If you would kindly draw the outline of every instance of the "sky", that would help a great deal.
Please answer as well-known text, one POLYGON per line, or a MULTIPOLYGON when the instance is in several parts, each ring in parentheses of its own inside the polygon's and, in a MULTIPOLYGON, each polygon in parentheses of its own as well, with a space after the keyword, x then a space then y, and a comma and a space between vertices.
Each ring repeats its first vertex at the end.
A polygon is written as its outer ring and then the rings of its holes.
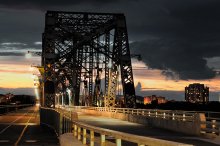
POLYGON ((30 1, 26 0, 8 0, 6 1, 0 1, 0 68, 0 93, 13 92, 17 94, 31 94, 33 90, 33 71, 29 69, 31 65, 40 65, 40 58, 36 56, 28 59, 24 57, 27 51, 41 51, 41 36, 44 29, 44 16, 47 10, 77 11, 96 12, 125 13, 127 21, 129 38, 131 52, 142 56, 142 61, 132 60, 134 72, 134 77, 137 95, 144 95, 153 94, 165 96, 169 99, 184 100, 184 87, 191 83, 202 83, 209 87, 211 92, 211 100, 218 100, 218 93, 220 93, 220 79, 219 75, 220 67, 220 8, 220 0, 117 0, 34 0, 30 1))

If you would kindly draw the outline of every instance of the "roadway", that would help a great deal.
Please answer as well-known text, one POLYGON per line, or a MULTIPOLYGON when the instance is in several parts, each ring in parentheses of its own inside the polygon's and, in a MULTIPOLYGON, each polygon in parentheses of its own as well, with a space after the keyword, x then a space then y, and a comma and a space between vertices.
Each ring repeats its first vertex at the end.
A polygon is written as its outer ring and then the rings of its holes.
POLYGON ((59 145, 59 141, 55 132, 51 129, 47 127, 43 127, 39 125, 40 120, 39 115, 39 107, 37 106, 32 106, 34 107, 30 107, 18 110, 4 115, 0 115, 0 146, 26 146, 30 145, 37 146, 46 146, 44 145, 51 146, 57 146, 59 145))
POLYGON ((109 129, 117 131, 124 132, 137 135, 144 136, 161 139, 172 141, 179 142, 187 144, 192 144, 196 146, 219 146, 220 142, 218 141, 214 141, 214 140, 201 137, 197 137, 183 134, 166 130, 152 127, 140 124, 124 121, 117 119, 110 118, 98 116, 90 115, 80 112, 78 112, 78 118, 80 122, 95 126, 109 129))

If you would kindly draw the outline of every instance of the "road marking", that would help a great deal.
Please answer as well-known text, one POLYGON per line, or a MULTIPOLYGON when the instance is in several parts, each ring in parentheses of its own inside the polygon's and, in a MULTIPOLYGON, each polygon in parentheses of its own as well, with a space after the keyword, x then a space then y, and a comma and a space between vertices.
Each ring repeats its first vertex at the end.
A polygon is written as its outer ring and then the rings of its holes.
POLYGON ((35 125, 40 125, 37 123, 11 123, 13 124, 6 123, 0 123, 0 125, 32 125, 30 126, 35 125))
POLYGON ((33 143, 37 142, 37 140, 25 140, 26 143, 33 143))
POLYGON ((28 124, 33 116, 35 114, 36 114, 35 110, 36 112, 36 108, 35 107, 34 111, 26 123, 26 125, 22 131, 19 137, 14 145, 15 146, 17 146, 24 134, 28 126, 28 124))
POLYGON ((2 130, 0 131, 0 135, 1 134, 7 130, 7 129, 13 125, 13 123, 14 123, 20 119, 24 116, 28 114, 29 111, 20 116, 9 124, 9 125, 2 130))
POLYGON ((9 140, 0 140, 0 143, 5 143, 9 142, 9 140))

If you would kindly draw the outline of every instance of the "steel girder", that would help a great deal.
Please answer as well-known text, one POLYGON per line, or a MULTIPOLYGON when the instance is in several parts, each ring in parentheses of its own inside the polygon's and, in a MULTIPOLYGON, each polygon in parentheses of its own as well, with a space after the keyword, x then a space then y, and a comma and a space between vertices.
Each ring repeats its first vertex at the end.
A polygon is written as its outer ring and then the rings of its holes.
POLYGON ((44 91, 45 99, 45 106, 50 107, 54 107, 55 96, 55 92, 57 92, 58 84, 62 84, 62 89, 58 90, 64 92, 67 88, 72 91, 71 97, 74 105, 80 105, 79 98, 80 100, 80 85, 82 80, 83 73, 87 78, 83 80, 88 80, 89 84, 88 88, 90 105, 92 104, 93 88, 94 79, 93 78, 93 72, 101 66, 96 64, 104 64, 105 90, 104 95, 112 96, 106 98, 107 102, 106 106, 114 106, 114 103, 116 91, 115 83, 118 75, 118 69, 120 68, 125 107, 135 107, 136 101, 133 78, 128 38, 125 17, 123 14, 100 13, 62 12, 58 11, 48 11, 46 14, 45 29, 43 34, 42 57, 42 64, 45 70, 44 77, 44 83, 48 82, 53 83, 54 86, 47 87, 45 84, 45 89, 50 89, 51 91, 44 91), (98 54, 103 60, 94 58, 94 54, 98 54), (110 70, 108 65, 111 60, 113 69, 110 70), (113 40, 110 39, 111 31, 114 31, 113 40), (113 41, 113 45, 111 49, 111 41, 113 41))

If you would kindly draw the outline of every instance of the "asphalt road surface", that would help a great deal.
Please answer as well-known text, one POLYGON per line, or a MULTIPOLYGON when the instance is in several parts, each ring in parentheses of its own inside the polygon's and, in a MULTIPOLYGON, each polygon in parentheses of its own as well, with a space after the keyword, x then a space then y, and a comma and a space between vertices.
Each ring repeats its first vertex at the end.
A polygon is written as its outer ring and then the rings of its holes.
MULTIPOLYGON (((117 131, 124 132, 137 135, 144 136, 161 139, 172 141, 179 142, 187 144, 191 144, 197 146, 218 146, 220 145, 220 141, 214 141, 214 140, 201 137, 196 137, 179 133, 161 129, 148 126, 140 124, 124 121, 117 119, 108 118, 99 116, 86 115, 85 113, 79 113, 81 112, 78 113, 79 117, 79 121, 87 124, 95 126, 109 129, 117 131)), ((131 144, 124 144, 127 146, 131 146, 131 144)))
POLYGON ((0 115, 0 146, 57 146, 59 145, 59 141, 57 136, 55 132, 51 129, 47 127, 43 127, 39 125, 39 108, 38 106, 35 106, 26 108, 13 112, 4 115, 0 115))

